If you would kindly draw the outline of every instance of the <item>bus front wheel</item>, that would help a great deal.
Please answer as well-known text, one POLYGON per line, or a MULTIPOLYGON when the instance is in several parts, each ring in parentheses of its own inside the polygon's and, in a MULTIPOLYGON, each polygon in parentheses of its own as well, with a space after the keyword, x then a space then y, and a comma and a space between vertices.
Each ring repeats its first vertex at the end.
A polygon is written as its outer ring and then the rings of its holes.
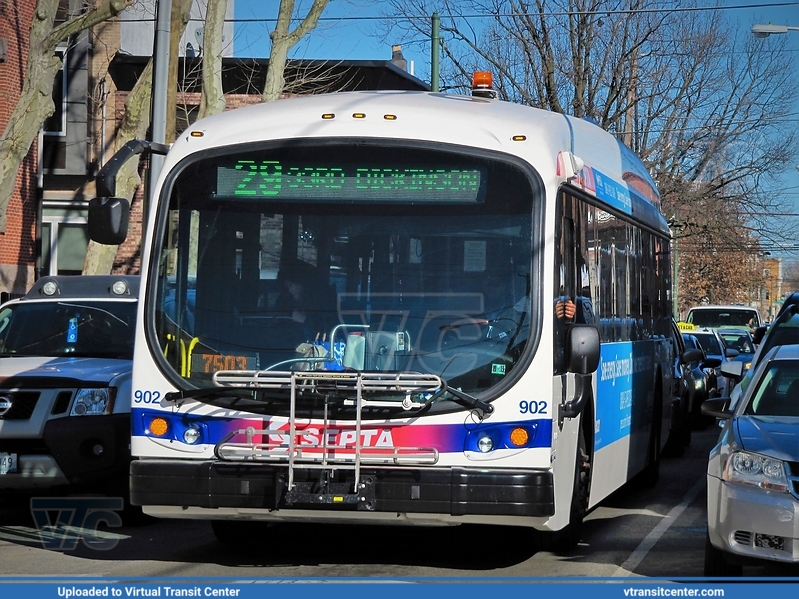
POLYGON ((574 481, 570 509, 569 523, 566 527, 559 531, 547 533, 545 544, 546 548, 556 553, 567 553, 572 551, 577 547, 582 535, 584 518, 587 512, 589 496, 591 475, 591 460, 586 448, 585 435, 581 434, 577 450, 574 481))

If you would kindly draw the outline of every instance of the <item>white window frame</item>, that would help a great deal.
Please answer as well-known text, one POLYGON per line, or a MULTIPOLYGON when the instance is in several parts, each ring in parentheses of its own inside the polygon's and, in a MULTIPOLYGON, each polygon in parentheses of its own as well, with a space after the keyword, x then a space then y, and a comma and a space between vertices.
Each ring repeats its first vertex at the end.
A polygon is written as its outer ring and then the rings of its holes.
MULTIPOLYGON (((44 275, 54 275, 58 274, 58 238, 59 228, 62 224, 69 225, 81 225, 88 227, 88 217, 74 216, 61 217, 53 215, 42 215, 42 226, 46 223, 50 225, 50 231, 49 248, 50 254, 49 271, 44 275)), ((43 207, 49 208, 66 209, 72 208, 82 210, 88 210, 88 202, 67 202, 55 200, 43 200, 43 207)))

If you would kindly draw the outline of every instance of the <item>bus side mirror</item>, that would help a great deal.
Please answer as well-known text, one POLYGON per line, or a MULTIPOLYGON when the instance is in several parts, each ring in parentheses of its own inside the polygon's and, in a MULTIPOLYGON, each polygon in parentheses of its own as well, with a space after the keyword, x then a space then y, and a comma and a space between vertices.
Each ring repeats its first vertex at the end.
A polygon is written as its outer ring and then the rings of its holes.
POLYGON ((91 240, 104 245, 118 245, 125 241, 127 236, 130 208, 128 200, 124 198, 104 197, 99 197, 90 200, 88 210, 88 234, 91 240))
POLYGON ((580 374, 589 374, 597 371, 600 355, 600 341, 598 328, 592 325, 580 324, 574 324, 569 327, 567 333, 568 367, 569 372, 580 374))

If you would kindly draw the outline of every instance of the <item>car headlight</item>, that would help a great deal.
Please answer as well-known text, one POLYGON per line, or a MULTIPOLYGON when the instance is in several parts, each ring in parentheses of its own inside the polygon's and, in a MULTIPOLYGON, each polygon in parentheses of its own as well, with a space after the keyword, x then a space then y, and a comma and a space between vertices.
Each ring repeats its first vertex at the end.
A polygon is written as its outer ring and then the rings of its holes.
POLYGON ((751 485, 765 489, 783 492, 788 492, 788 484, 783 461, 752 453, 739 451, 733 453, 728 460, 722 478, 727 482, 751 485))
POLYGON ((88 389, 78 389, 73 402, 70 414, 72 416, 104 415, 110 413, 111 407, 111 394, 109 388, 92 388, 88 389))
POLYGON ((703 388, 705 384, 705 383, 704 379, 695 379, 694 382, 694 388, 698 390, 703 388))

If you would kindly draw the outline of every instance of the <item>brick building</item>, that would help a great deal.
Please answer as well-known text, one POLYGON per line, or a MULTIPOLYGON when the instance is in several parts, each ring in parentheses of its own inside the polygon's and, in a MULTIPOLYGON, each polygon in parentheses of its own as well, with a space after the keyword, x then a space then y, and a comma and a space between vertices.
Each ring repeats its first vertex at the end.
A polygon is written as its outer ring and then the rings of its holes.
MULTIPOLYGON (((37 185, 37 143, 34 141, 17 175, 16 184, 8 206, 7 230, 0 234, 0 299, 6 299, 10 292, 23 292, 33 284, 36 249, 36 227, 39 192, 37 185)), ((5 131, 12 113, 18 102, 27 66, 29 43, 29 31, 37 0, 8 0, 0 3, 0 131, 5 131)))
MULTIPOLYGON (((151 55, 155 0, 140 0, 117 18, 75 36, 57 49, 65 62, 54 89, 56 112, 43 126, 41 160, 38 169, 42 186, 37 190, 37 156, 34 148, 20 174, 19 190, 9 211, 8 231, 0 243, 0 291, 15 294, 24 293, 40 275, 81 273, 88 243, 86 227, 87 205, 93 194, 92 180, 104 163, 114 154, 115 133, 123 117, 128 95, 151 55)), ((361 89, 429 89, 426 84, 405 71, 395 57, 395 61, 342 61, 328 60, 290 61, 286 79, 300 82, 291 89, 292 94, 361 89)), ((192 19, 180 43, 177 80, 176 127, 178 132, 195 120, 199 105, 202 29, 203 0, 197 0, 192 19)), ((233 58, 232 41, 223 54, 223 81, 228 109, 259 102, 268 60, 233 58)), ((0 37, 15 35, 18 42, 13 51, 20 55, 13 72, 17 79, 7 80, 9 60, 2 64, 2 86, 12 85, 8 93, 3 86, 0 101, 0 127, 14 106, 21 82, 20 68, 36 0, 12 0, 12 5, 23 5, 26 12, 17 11, 10 32, 7 18, 0 23, 0 37)), ((143 185, 133 199, 128 240, 118 250, 113 272, 135 274, 139 271, 143 185)), ((83 0, 61 0, 60 16, 66 16, 68 9, 79 10, 83 0)), ((8 2, 0 2, 0 10, 10 10, 8 2)), ((227 6, 232 19, 233 2, 227 6)))

